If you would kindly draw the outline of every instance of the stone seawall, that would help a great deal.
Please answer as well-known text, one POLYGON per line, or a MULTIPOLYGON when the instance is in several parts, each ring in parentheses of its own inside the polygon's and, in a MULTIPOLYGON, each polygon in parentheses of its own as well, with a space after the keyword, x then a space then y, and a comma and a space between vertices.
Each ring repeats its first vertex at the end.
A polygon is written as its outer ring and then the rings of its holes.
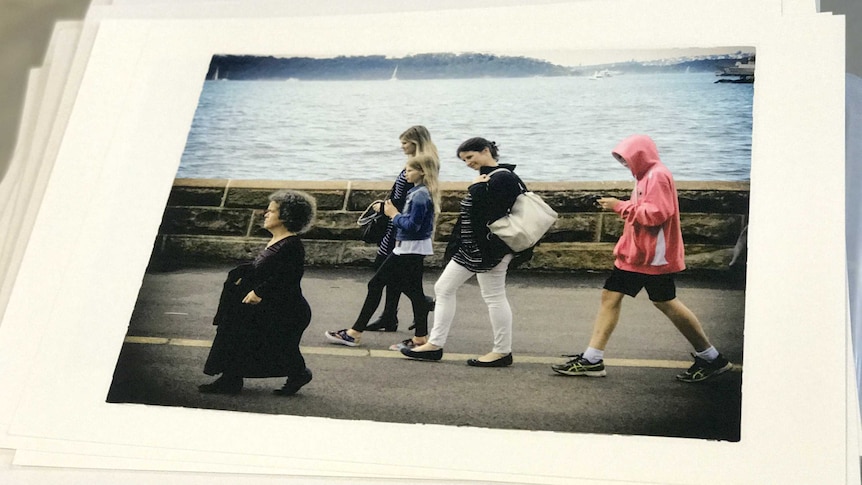
MULTIPOLYGON (((263 210, 268 204, 268 194, 283 188, 302 190, 316 197, 318 212, 314 227, 303 236, 309 265, 367 265, 374 260, 377 246, 359 241, 358 217, 371 202, 385 197, 391 187, 392 181, 268 181, 193 179, 177 179, 172 189, 154 247, 153 263, 163 265, 220 263, 247 260, 254 257, 268 240, 268 233, 261 228, 263 210)), ((634 182, 527 182, 529 188, 543 197, 561 216, 536 249, 533 259, 521 267, 545 270, 606 270, 612 268, 612 249, 622 230, 622 221, 615 213, 598 211, 590 202, 592 196, 603 195, 625 198, 629 195, 634 182)), ((749 202, 749 184, 737 182, 690 182, 678 181, 677 185, 688 268, 696 270, 726 271, 736 239, 747 222, 749 202)), ((426 259, 427 266, 438 267, 442 264, 442 254, 457 216, 459 202, 466 193, 467 182, 447 182, 442 184, 442 212, 438 218, 435 234, 435 255, 426 259)))

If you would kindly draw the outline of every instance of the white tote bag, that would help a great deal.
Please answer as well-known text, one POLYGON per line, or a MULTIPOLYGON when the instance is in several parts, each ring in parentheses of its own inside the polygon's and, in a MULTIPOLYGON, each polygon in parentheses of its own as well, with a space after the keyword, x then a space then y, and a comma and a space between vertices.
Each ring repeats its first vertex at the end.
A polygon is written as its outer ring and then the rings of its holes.
POLYGON ((558 214, 538 195, 522 186, 525 191, 517 197, 510 211, 507 215, 488 224, 490 231, 496 235, 515 252, 523 251, 537 244, 558 218, 558 214))

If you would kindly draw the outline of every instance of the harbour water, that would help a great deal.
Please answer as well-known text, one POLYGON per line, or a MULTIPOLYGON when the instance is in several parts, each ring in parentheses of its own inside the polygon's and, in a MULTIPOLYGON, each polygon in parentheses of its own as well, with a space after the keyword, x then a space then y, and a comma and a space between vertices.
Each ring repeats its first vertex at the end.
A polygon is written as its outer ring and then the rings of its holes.
POLYGON ((398 137, 410 125, 422 124, 428 127, 441 155, 441 179, 446 181, 471 180, 475 173, 458 160, 455 152, 461 141, 476 135, 498 142, 501 162, 516 164, 518 173, 527 181, 580 181, 625 180, 632 176, 609 155, 616 143, 630 134, 644 133, 656 140, 661 158, 679 180, 749 181, 751 155, 753 84, 716 84, 713 73, 621 75, 596 80, 580 77, 505 78, 378 81, 205 81, 177 177, 292 180, 391 180, 405 164, 398 137))

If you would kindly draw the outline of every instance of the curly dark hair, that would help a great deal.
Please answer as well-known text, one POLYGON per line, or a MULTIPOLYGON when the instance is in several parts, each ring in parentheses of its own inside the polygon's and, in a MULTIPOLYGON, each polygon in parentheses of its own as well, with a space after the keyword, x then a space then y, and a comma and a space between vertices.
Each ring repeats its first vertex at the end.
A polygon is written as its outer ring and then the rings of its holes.
POLYGON ((279 218, 288 230, 295 233, 301 233, 305 232, 310 228, 316 213, 316 200, 310 195, 304 192, 293 190, 280 190, 273 193, 269 196, 269 201, 277 203, 279 207, 279 218))

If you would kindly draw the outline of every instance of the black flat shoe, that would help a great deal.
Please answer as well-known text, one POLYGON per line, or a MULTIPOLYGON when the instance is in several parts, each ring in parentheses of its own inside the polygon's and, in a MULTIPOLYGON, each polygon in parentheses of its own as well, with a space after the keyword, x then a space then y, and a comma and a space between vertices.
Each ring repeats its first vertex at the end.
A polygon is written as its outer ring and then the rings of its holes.
POLYGON ((365 329, 367 331, 374 331, 393 332, 397 331, 398 326, 398 322, 397 317, 394 319, 385 318, 382 316, 376 320, 367 325, 365 329))
POLYGON ((199 385, 198 388, 199 392, 205 394, 214 394, 237 395, 241 393, 243 386, 243 382, 242 378, 230 379, 226 379, 225 377, 221 377, 212 383, 199 385))
POLYGON ((470 359, 467 361, 467 365, 477 367, 504 367, 512 365, 513 361, 512 353, 510 353, 502 357, 493 361, 480 361, 477 359, 470 359))
POLYGON ((415 351, 411 349, 407 348, 403 348, 399 351, 407 357, 415 360, 438 361, 442 359, 443 353, 443 349, 440 349, 428 351, 415 351))
POLYGON ((291 396, 296 394, 301 388, 312 380, 312 373, 310 369, 306 368, 302 376, 294 379, 290 379, 279 389, 274 390, 273 394, 281 396, 291 396))

